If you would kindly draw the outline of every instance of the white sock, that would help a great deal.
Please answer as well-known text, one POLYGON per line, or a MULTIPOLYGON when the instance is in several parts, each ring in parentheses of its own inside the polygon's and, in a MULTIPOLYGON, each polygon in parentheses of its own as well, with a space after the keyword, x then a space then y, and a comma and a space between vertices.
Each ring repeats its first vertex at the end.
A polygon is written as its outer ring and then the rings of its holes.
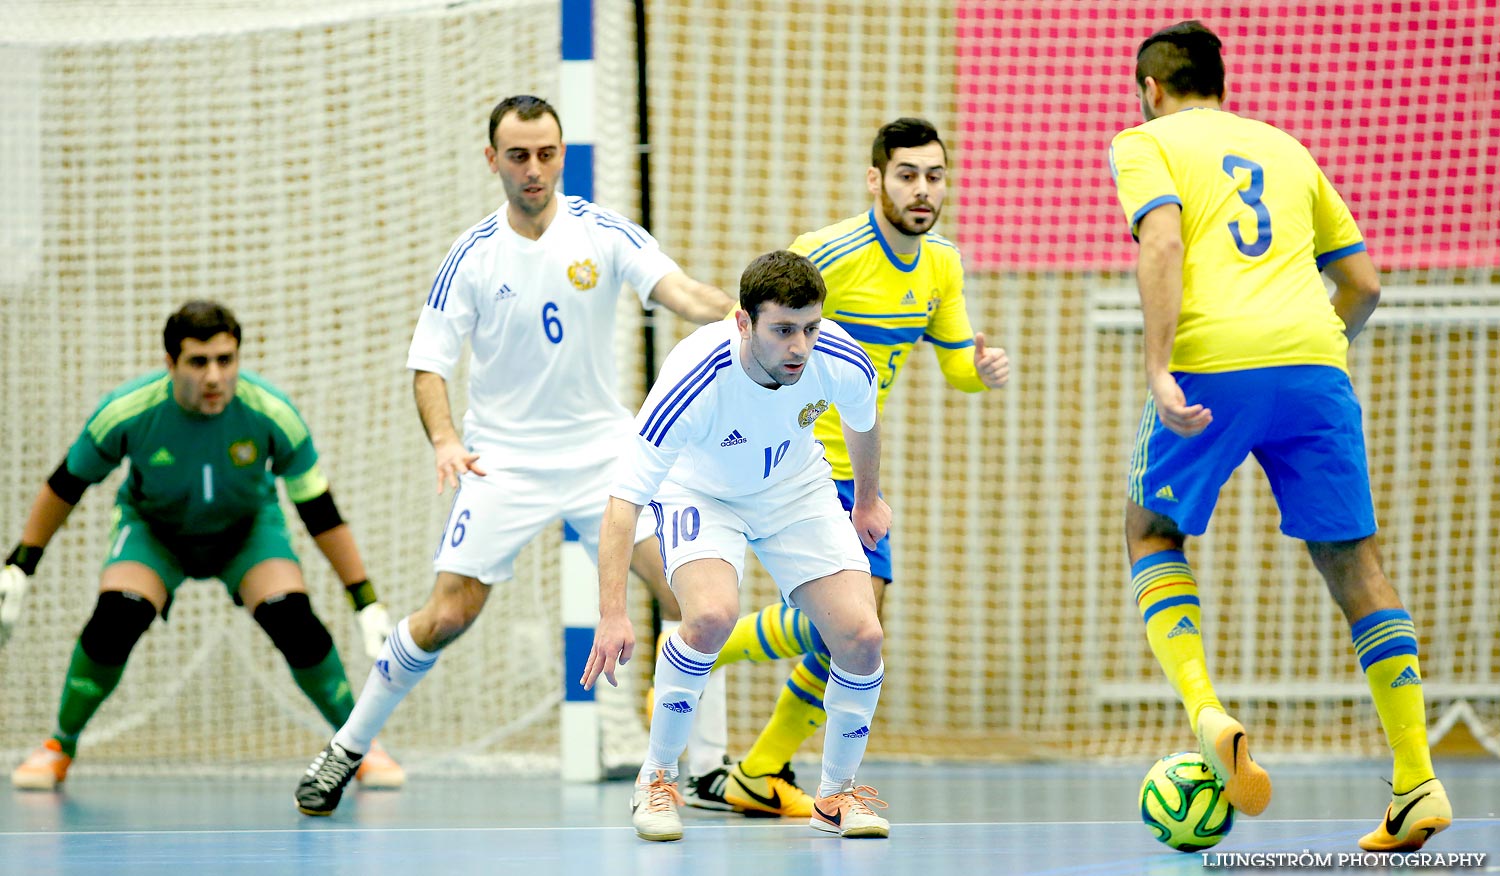
POLYGON ((677 774, 677 762, 685 747, 692 725, 700 696, 707 683, 717 655, 699 652, 687 645, 678 631, 674 631, 667 640, 656 662, 653 712, 647 757, 640 774, 642 782, 648 782, 659 769, 674 778, 677 774))
POLYGON ((827 718, 825 734, 822 774, 818 797, 826 797, 839 792, 852 781, 866 750, 870 728, 883 681, 884 662, 871 675, 856 675, 832 663, 824 701, 827 718))
POLYGON ((387 639, 359 695, 350 717, 334 736, 334 741, 349 752, 362 754, 368 752, 372 741, 400 702, 416 683, 420 681, 434 665, 440 652, 428 652, 419 648, 410 637, 407 618, 403 618, 387 639))
MULTIPOLYGON (((685 751, 688 776, 699 777, 723 766, 727 757, 727 686, 723 671, 711 673, 707 687, 700 695, 696 719, 693 723, 685 751)), ((663 641, 680 627, 681 620, 662 620, 660 634, 663 641)))
POLYGON ((693 723, 687 744, 686 756, 689 776, 701 776, 723 767, 727 752, 727 685, 724 670, 711 672, 707 685, 699 698, 696 719, 693 723))
MULTIPOLYGON (((685 756, 688 776, 702 776, 723 766, 727 755, 727 686, 723 671, 711 673, 707 686, 700 696, 695 719, 687 743, 685 756)), ((661 634, 665 637, 676 631, 681 624, 681 620, 664 620, 661 624, 661 634)))

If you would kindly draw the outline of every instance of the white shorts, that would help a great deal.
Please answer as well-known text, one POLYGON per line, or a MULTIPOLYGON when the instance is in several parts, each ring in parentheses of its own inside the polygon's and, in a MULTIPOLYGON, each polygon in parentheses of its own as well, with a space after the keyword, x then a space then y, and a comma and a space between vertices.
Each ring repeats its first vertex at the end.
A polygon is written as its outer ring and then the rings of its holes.
POLYGON ((680 566, 697 559, 718 558, 732 564, 738 581, 743 579, 746 547, 751 546, 789 604, 794 604, 790 594, 803 584, 847 569, 869 573, 869 563, 848 513, 840 503, 834 482, 825 475, 812 480, 788 481, 761 493, 735 499, 721 499, 696 491, 667 479, 646 513, 656 527, 669 583, 680 566))
MULTIPOLYGON (((435 571, 459 574, 492 585, 510 580, 514 574, 514 561, 522 549, 547 526, 561 520, 578 532, 580 542, 596 565, 599 533, 615 462, 612 458, 586 468, 541 471, 503 468, 496 459, 482 454, 476 465, 489 473, 485 477, 463 474, 433 561, 435 571)), ((636 532, 636 543, 654 536, 654 525, 645 514, 636 532)))

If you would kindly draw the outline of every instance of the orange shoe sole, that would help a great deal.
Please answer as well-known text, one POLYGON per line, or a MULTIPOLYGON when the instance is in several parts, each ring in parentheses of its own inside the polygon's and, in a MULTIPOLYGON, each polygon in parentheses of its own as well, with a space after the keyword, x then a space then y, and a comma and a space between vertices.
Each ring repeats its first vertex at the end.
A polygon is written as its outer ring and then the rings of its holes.
POLYGON ((1250 758, 1246 736, 1242 727, 1236 722, 1234 726, 1227 728, 1214 743, 1215 754, 1219 760, 1229 768, 1230 776, 1219 776, 1223 780, 1225 796, 1234 807, 1248 816, 1258 816, 1268 807, 1272 794, 1272 785, 1268 772, 1250 758))

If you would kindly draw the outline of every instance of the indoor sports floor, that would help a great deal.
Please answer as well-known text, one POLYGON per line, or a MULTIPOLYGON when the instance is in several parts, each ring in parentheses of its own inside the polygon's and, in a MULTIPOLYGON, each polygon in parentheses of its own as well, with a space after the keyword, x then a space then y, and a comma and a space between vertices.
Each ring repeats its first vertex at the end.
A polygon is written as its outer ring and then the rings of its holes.
MULTIPOLYGON (((684 841, 664 844, 639 841, 629 825, 627 783, 575 786, 545 778, 411 779, 401 792, 353 791, 332 818, 307 818, 295 812, 291 800, 298 768, 290 765, 286 779, 146 779, 92 776, 82 763, 60 794, 0 791, 0 874, 152 874, 276 874, 440 876, 459 874, 722 876, 1021 874, 1175 874, 1205 872, 1200 855, 1174 853, 1153 840, 1135 812, 1136 791, 1146 766, 1028 765, 917 765, 873 763, 859 775, 891 803, 892 837, 888 840, 842 840, 814 832, 800 822, 686 810, 684 841)), ((1216 852, 1356 852, 1355 840, 1382 814, 1386 791, 1383 764, 1281 765, 1268 761, 1277 789, 1271 809, 1259 819, 1241 819, 1216 852)), ((1438 765, 1459 819, 1427 851, 1488 853, 1483 866, 1462 871, 1500 873, 1500 760, 1451 760, 1438 765)), ((1423 872, 1376 867, 1351 872, 1423 872)))

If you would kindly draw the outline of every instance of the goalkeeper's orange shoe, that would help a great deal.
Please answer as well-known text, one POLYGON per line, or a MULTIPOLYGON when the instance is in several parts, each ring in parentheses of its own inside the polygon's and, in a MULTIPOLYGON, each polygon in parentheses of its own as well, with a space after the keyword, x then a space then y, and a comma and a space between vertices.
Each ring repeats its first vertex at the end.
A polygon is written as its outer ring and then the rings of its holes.
POLYGON ((1442 784, 1434 777, 1420 784, 1406 794, 1393 794, 1381 824, 1359 840, 1359 846, 1366 851, 1392 852, 1408 852, 1420 849, 1430 837, 1452 825, 1452 809, 1442 784))
POLYGON ((356 779, 363 788, 377 790, 402 788, 405 778, 404 770, 383 747, 378 741, 372 741, 370 751, 365 754, 356 773, 356 779))
POLYGON ((46 791, 53 790, 63 782, 73 758, 63 753, 60 743, 54 739, 48 739, 28 756, 13 772, 11 777, 13 786, 19 789, 46 791))

